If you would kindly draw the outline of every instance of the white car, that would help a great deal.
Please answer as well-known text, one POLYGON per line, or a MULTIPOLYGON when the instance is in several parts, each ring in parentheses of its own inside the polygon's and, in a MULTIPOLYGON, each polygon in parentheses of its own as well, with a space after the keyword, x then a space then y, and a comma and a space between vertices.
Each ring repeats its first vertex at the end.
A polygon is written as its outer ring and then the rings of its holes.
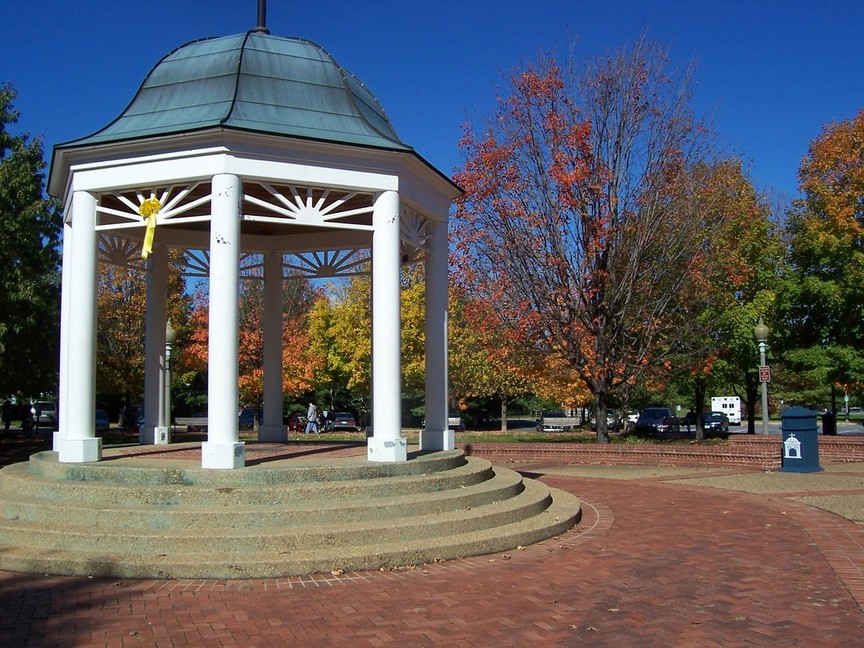
POLYGON ((31 413, 33 417, 34 424, 40 426, 56 426, 58 417, 57 416, 56 403, 48 401, 37 401, 31 405, 31 413))

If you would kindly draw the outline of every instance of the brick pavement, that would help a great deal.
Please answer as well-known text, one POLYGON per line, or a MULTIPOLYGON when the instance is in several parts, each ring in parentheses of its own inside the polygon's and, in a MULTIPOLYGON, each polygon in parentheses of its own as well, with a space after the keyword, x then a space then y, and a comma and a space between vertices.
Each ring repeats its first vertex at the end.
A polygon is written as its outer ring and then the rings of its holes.
POLYGON ((577 528, 563 536, 515 551, 400 570, 247 581, 123 581, 0 573, 0 646, 458 646, 864 646, 864 584, 858 581, 864 561, 864 528, 837 516, 779 496, 754 495, 643 479, 626 481, 546 475, 545 483, 575 493, 583 499, 584 518, 577 528))

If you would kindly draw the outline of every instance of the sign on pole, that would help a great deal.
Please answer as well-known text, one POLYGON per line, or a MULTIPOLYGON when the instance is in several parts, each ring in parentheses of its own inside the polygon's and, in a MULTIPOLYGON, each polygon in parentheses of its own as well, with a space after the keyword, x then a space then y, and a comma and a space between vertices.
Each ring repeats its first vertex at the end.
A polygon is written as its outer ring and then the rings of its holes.
POLYGON ((770 367, 765 365, 759 367, 759 379, 761 383, 767 383, 771 382, 770 367))

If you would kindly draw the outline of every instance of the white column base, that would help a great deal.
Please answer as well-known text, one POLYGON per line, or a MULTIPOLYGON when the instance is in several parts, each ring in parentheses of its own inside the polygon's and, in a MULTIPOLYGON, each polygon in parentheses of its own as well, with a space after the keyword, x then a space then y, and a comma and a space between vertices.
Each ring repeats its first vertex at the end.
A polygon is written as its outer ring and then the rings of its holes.
POLYGON ((202 469, 235 469, 245 467, 245 442, 224 443, 212 442, 207 441, 202 443, 202 469))
POLYGON ((154 435, 152 443, 155 445, 165 445, 170 444, 170 428, 161 426, 157 426, 154 430, 154 435))
POLYGON ((288 441, 287 426, 283 425, 260 425, 258 429, 258 440, 261 442, 275 442, 277 443, 288 441))
POLYGON ((382 462, 388 462, 397 461, 402 462, 407 461, 407 440, 403 438, 381 438, 373 436, 367 440, 367 457, 369 461, 382 462))
POLYGON ((97 462, 101 460, 102 456, 102 439, 98 437, 85 438, 79 439, 60 439, 55 436, 55 441, 58 445, 58 460, 62 463, 76 463, 97 462))
POLYGON ((420 449, 424 451, 442 451, 455 449, 455 431, 451 429, 443 430, 427 430, 425 429, 420 431, 420 449))
POLYGON ((170 427, 156 426, 149 429, 144 425, 139 428, 139 445, 166 445, 171 443, 170 427))

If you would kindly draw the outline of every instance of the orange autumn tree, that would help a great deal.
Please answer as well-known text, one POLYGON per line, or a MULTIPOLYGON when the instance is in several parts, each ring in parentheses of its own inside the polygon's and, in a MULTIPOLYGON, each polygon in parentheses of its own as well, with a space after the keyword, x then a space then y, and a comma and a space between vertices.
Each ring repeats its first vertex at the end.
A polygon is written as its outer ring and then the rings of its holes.
POLYGON ((533 372, 534 380, 534 391, 536 395, 548 401, 558 403, 568 410, 577 410, 593 404, 593 396, 586 386, 579 373, 562 355, 554 354, 537 359, 533 372))
MULTIPOLYGON (((308 351, 309 344, 308 315, 315 293, 304 278, 290 277, 283 284, 282 360, 283 376, 282 391, 287 394, 301 394, 311 388, 317 361, 308 351)), ((239 307, 239 398, 246 403, 260 403, 263 397, 263 282, 259 276, 241 281, 239 307)), ((187 372, 186 381, 194 380, 195 374, 206 375, 208 354, 208 309, 209 303, 206 287, 195 294, 189 325, 191 331, 182 350, 179 370, 187 372)))
POLYGON ((574 369, 593 397, 598 425, 598 442, 609 442, 605 412, 616 387, 641 375, 647 367, 663 362, 681 320, 679 296, 687 280, 697 223, 691 222, 692 166, 707 155, 707 134, 694 119, 689 107, 688 76, 669 71, 664 51, 641 40, 634 45, 586 67, 581 75, 567 76, 552 58, 543 58, 534 65, 516 70, 496 112, 478 133, 469 127, 461 144, 466 164, 454 179, 466 192, 458 203, 453 225, 455 279, 470 297, 488 302, 500 321, 523 336, 525 346, 538 355, 557 356, 574 369))

